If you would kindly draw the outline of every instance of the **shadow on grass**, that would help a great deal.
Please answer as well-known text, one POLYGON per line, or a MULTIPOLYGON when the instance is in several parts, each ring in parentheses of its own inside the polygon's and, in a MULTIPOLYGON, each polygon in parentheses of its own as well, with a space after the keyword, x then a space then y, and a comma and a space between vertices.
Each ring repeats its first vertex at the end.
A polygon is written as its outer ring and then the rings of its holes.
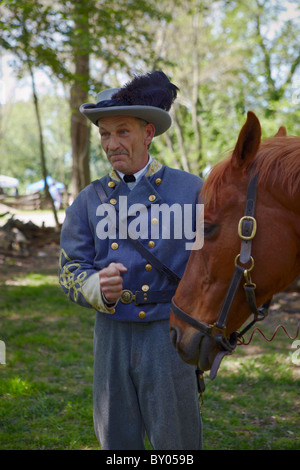
MULTIPOLYGON (((71 303, 64 295, 57 283, 57 277, 32 274, 25 277, 19 277, 0 287, 0 302, 1 320, 0 339, 6 343, 6 365, 0 365, 0 449, 100 449, 94 434, 92 414, 92 388, 93 360, 92 351, 94 320, 94 312, 71 303)), ((292 364, 289 352, 291 344, 282 339, 271 345, 257 337, 249 349, 238 349, 237 353, 225 359, 214 382, 207 381, 202 410, 204 429, 204 449, 281 449, 286 450, 299 449, 299 382, 294 374, 296 366, 292 364)))

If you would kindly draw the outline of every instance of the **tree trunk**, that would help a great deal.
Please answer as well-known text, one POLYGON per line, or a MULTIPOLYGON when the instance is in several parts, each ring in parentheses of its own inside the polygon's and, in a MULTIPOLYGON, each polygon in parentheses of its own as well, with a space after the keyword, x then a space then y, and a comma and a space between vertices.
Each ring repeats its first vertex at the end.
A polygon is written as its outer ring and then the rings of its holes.
POLYGON ((182 166, 182 169, 187 172, 191 172, 190 171, 188 156, 186 153, 184 145, 184 138, 182 129, 177 118, 176 113, 174 113, 173 118, 174 125, 177 137, 178 143, 180 150, 180 158, 182 166))
POLYGON ((200 17, 200 12, 196 11, 192 18, 193 42, 193 64, 192 87, 192 122, 194 134, 195 141, 197 152, 196 173, 200 173, 202 169, 203 163, 203 156, 202 141, 201 128, 199 120, 199 108, 200 102, 199 97, 200 77, 200 63, 199 52, 200 48, 199 41, 200 17))
POLYGON ((37 120, 39 135, 40 148, 40 152, 42 172, 44 180, 45 186, 45 191, 46 197, 50 202, 54 217, 56 226, 58 229, 60 226, 56 210, 53 199, 50 194, 47 179, 48 174, 46 165, 46 161, 43 136, 41 119, 40 116, 39 105, 38 98, 36 90, 34 75, 29 58, 28 60, 28 67, 31 78, 33 95, 35 111, 37 120))
POLYGON ((88 88, 87 86, 89 78, 89 54, 75 56, 75 75, 78 79, 71 89, 71 93, 70 102, 72 115, 71 116, 71 138, 73 163, 72 170, 72 196, 74 197, 85 187, 90 183, 89 152, 90 129, 89 120, 79 112, 80 105, 88 101, 88 88))

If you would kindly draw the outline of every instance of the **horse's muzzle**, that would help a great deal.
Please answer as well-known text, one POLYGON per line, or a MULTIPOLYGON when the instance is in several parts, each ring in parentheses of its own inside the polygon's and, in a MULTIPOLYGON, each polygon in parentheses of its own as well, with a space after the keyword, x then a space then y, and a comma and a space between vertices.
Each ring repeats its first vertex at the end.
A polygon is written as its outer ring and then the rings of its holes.
POLYGON ((170 329, 170 336, 171 342, 179 355, 184 362, 198 366, 203 371, 210 370, 216 356, 219 351, 214 340, 203 333, 192 328, 186 328, 183 333, 178 325, 173 325, 170 329))

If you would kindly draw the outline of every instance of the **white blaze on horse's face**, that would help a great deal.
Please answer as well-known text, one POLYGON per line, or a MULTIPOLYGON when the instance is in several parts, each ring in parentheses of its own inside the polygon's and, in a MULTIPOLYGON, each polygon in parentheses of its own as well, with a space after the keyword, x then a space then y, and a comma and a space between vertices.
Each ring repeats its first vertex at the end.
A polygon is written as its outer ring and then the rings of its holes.
MULTIPOLYGON (((274 138, 261 141, 261 131, 259 121, 253 113, 249 112, 246 122, 241 131, 235 148, 231 157, 219 163, 213 170, 203 188, 203 201, 205 209, 204 244, 202 249, 191 253, 185 272, 176 292, 174 299, 177 306, 192 317, 208 325, 215 325, 235 268, 235 260, 240 251, 241 241, 238 232, 239 223, 244 213, 249 172, 259 173, 255 217, 257 224, 257 230, 252 241, 252 256, 255 264, 251 273, 251 282, 256 284, 255 292, 257 305, 261 305, 292 282, 300 273, 300 137, 285 137, 284 127, 274 138)), ((204 370, 209 370, 219 349, 213 337, 196 330, 171 312, 170 323, 171 340, 184 361, 197 364, 204 370)), ((224 335, 229 335, 240 327, 252 313, 246 301, 242 282, 235 296, 228 318, 224 335)), ((250 267, 249 263, 244 266, 246 270, 250 267)))

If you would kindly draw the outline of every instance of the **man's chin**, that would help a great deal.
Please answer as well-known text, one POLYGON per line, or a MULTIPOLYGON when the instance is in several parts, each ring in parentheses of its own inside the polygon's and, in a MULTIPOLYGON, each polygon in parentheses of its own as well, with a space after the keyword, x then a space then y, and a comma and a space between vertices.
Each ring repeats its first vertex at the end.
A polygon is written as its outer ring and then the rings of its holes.
POLYGON ((110 162, 114 169, 123 173, 128 173, 128 156, 123 154, 119 154, 121 155, 115 155, 109 158, 110 162))

